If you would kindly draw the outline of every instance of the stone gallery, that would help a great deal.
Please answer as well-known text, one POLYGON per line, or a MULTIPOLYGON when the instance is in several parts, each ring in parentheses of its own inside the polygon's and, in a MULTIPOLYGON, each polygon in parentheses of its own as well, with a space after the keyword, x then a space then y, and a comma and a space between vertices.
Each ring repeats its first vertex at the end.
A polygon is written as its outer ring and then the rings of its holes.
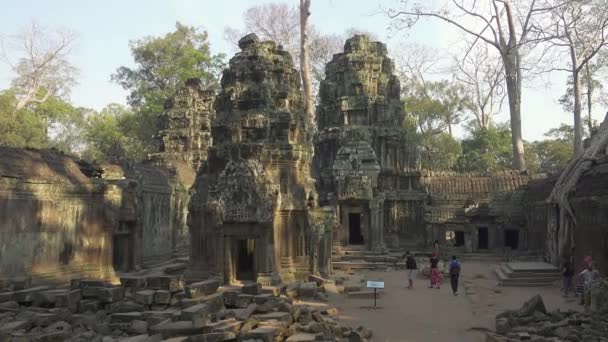
MULTIPOLYGON (((240 51, 232 58, 223 73, 218 95, 203 89, 198 80, 188 80, 167 103, 158 129, 159 151, 140 164, 119 160, 92 165, 55 152, 3 148, 0 162, 0 274, 6 278, 29 276, 45 279, 67 279, 78 276, 113 278, 116 271, 137 271, 174 258, 189 257, 184 275, 189 282, 214 278, 225 284, 256 282, 266 285, 292 282, 312 274, 326 276, 332 272, 332 254, 351 247, 379 254, 409 249, 429 250, 435 241, 459 253, 557 250, 566 243, 554 233, 547 235, 549 227, 556 228, 553 209, 569 212, 562 197, 550 194, 557 179, 511 171, 474 174, 428 171, 419 167, 418 148, 401 124, 406 117, 400 97, 401 89, 385 45, 360 34, 345 41, 344 50, 333 57, 320 84, 315 124, 306 117, 301 93, 300 78, 289 53, 272 41, 260 41, 253 33, 239 40, 240 51)), ((603 149, 594 149, 597 162, 588 166, 574 193, 576 220, 584 229, 575 231, 578 256, 592 251, 603 266, 607 239, 597 224, 606 213, 597 192, 602 190, 603 149)), ((591 140, 591 146, 602 146, 598 139, 591 140)))

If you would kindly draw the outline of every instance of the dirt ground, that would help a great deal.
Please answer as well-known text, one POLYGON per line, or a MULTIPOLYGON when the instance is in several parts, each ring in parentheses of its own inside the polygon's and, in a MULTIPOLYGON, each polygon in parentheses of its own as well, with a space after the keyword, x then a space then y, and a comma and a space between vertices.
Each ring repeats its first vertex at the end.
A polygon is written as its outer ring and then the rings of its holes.
POLYGON ((361 325, 372 329, 374 336, 373 340, 377 342, 386 342, 485 341, 484 329, 493 329, 495 315, 508 309, 518 309, 528 298, 540 293, 543 297, 548 310, 561 309, 569 309, 582 310, 574 298, 562 298, 558 287, 528 288, 496 287, 496 278, 492 271, 496 264, 472 263, 463 263, 460 287, 460 295, 454 297, 448 282, 440 289, 428 289, 428 281, 420 273, 413 290, 407 290, 405 270, 399 270, 384 272, 373 271, 356 273, 348 276, 347 284, 361 283, 361 280, 382 280, 386 283, 384 293, 378 300, 379 309, 375 310, 368 308, 374 304, 372 299, 353 299, 330 290, 328 305, 339 308, 341 320, 355 327, 361 325), (469 291, 465 291, 464 282, 474 285, 469 291))

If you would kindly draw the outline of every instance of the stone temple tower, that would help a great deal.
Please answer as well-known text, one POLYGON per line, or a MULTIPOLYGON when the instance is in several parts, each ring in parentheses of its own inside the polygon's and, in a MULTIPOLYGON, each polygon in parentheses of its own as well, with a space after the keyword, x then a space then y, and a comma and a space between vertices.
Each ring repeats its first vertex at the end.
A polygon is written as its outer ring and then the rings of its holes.
POLYGON ((227 283, 253 281, 269 284, 301 278, 311 273, 328 271, 331 246, 332 211, 316 208, 317 198, 314 182, 310 175, 312 152, 311 140, 301 98, 299 73, 294 68, 291 56, 271 41, 259 42, 257 36, 250 34, 239 41, 240 52, 231 59, 228 67, 223 73, 220 92, 215 101, 216 119, 212 125, 212 145, 208 151, 208 158, 199 170, 192 192, 189 220, 191 239, 191 263, 187 277, 192 280, 217 277, 227 283))
POLYGON ((411 143, 402 125, 405 115, 400 97, 400 83, 395 75, 393 62, 387 55, 387 49, 383 43, 370 41, 366 36, 358 35, 346 41, 343 53, 336 54, 326 67, 326 77, 320 84, 320 101, 316 113, 317 133, 314 140, 314 167, 321 204, 334 206, 337 210, 340 224, 334 232, 333 243, 338 246, 353 245, 363 245, 366 249, 382 251, 387 247, 397 247, 410 243, 412 239, 424 236, 424 193, 419 190, 420 172, 417 165, 416 147, 411 143))

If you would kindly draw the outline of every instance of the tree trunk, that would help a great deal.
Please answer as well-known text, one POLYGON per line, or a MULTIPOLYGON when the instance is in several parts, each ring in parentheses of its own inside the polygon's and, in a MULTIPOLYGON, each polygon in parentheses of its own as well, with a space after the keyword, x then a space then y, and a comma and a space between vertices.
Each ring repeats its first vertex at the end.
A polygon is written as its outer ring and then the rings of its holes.
POLYGON ((518 75, 517 56, 512 52, 501 53, 505 69, 508 100, 509 104, 511 132, 512 137, 513 159, 512 165, 513 169, 521 171, 526 170, 525 153, 521 125, 521 83, 518 75))
POLYGON ((308 36, 307 30, 308 26, 308 18, 310 15, 310 8, 311 0, 300 0, 300 46, 301 52, 300 65, 302 78, 304 97, 306 115, 310 123, 314 123, 314 113, 312 93, 312 88, 309 63, 308 36))
POLYGON ((582 141, 583 131, 581 117, 581 104, 580 81, 580 75, 577 69, 573 69, 572 74, 573 79, 574 111, 574 155, 577 156, 581 154, 583 150, 583 146, 582 141))
POLYGON ((588 123, 589 134, 591 134, 593 128, 592 115, 592 104, 593 86, 590 69, 589 68, 589 63, 587 63, 585 67, 586 68, 586 72, 587 94, 587 104, 588 116, 588 120, 587 125, 588 123))

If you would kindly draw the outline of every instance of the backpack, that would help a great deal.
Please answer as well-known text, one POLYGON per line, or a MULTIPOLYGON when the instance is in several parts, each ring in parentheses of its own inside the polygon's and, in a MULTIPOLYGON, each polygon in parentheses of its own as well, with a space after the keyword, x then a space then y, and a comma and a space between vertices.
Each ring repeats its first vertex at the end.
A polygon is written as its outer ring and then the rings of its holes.
POLYGON ((415 258, 411 256, 408 256, 406 260, 406 268, 409 269, 416 269, 417 267, 415 258))

